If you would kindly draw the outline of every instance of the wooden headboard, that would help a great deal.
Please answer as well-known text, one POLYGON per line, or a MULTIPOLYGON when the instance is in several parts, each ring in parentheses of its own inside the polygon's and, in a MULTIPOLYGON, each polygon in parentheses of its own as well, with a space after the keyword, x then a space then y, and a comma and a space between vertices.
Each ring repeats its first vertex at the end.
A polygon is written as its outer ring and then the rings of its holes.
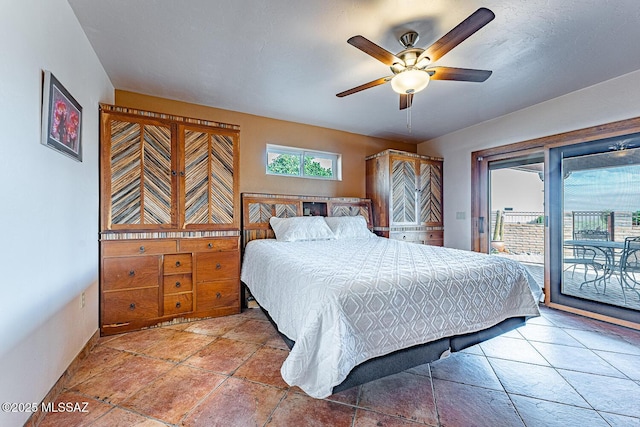
POLYGON ((369 228, 373 228, 372 205, 370 199, 356 198, 336 198, 315 196, 278 195, 272 194, 242 193, 242 244, 243 248, 249 241, 256 239, 275 238, 274 233, 269 224, 269 220, 272 216, 283 217, 289 217, 309 215, 320 216, 351 216, 362 215, 365 219, 369 228))

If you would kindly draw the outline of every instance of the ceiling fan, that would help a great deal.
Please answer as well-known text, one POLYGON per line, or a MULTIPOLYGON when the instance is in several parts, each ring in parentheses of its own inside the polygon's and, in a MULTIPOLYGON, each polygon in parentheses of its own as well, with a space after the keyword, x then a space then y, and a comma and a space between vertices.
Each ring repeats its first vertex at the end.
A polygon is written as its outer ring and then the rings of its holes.
POLYGON ((424 89, 428 84, 430 80, 450 80, 476 82, 483 82, 491 75, 492 71, 484 70, 435 66, 429 66, 495 18, 494 12, 486 8, 480 8, 429 47, 424 49, 414 47, 419 35, 414 31, 405 32, 399 40, 405 49, 395 55, 360 35, 349 38, 348 43, 366 53, 389 67, 393 74, 361 85, 337 94, 338 97, 344 97, 360 91, 390 82, 394 91, 400 94, 400 110, 405 109, 411 106, 414 94, 424 89))

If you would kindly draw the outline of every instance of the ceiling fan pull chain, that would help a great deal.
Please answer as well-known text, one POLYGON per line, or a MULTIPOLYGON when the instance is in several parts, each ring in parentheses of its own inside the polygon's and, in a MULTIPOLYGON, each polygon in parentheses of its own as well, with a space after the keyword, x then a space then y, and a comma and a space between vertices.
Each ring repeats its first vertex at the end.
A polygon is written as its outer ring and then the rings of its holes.
POLYGON ((411 122, 411 116, 412 102, 411 102, 406 110, 407 110, 407 127, 410 135, 412 133, 411 122))

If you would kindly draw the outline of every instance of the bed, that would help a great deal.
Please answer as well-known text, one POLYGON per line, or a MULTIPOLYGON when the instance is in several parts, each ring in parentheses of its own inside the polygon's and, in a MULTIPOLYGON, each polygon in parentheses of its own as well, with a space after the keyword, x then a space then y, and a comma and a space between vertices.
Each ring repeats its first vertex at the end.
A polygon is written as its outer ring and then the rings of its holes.
POLYGON ((435 360, 452 351, 457 351, 522 325, 526 318, 539 315, 537 304, 531 291, 525 267, 515 261, 471 252, 409 243, 378 237, 370 232, 371 205, 367 199, 345 199, 243 194, 243 261, 241 279, 252 295, 274 323, 291 349, 281 369, 283 379, 291 386, 297 385, 312 397, 323 398, 344 389, 435 360))

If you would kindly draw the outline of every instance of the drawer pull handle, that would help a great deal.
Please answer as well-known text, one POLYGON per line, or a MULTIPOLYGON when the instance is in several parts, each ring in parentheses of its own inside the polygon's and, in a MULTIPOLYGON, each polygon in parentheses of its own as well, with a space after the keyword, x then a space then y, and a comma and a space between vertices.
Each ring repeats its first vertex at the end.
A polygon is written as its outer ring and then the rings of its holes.
POLYGON ((219 291, 217 294, 216 292, 216 298, 219 299, 220 299, 222 295, 221 294, 219 291))
POLYGON ((221 265, 222 264, 218 263, 216 265, 216 270, 220 270, 221 269, 221 265))
POLYGON ((175 306, 176 308, 180 308, 181 306, 181 302, 177 301, 179 302, 176 302, 175 306))
POLYGON ((176 171, 174 170, 171 171, 172 176, 176 176, 176 171))
POLYGON ((404 241, 406 239, 406 235, 404 235, 402 237, 404 241))
POLYGON ((130 270, 129 272, 129 276, 131 276, 131 277, 135 275, 135 271, 134 270, 130 270))
POLYGON ((180 261, 176 261, 175 265, 176 267, 180 267, 181 265, 180 261))
POLYGON ((180 288, 181 284, 178 280, 175 284, 175 286, 176 288, 180 288))
POLYGON ((139 250, 140 252, 144 252, 145 251, 145 247, 144 246, 140 246, 139 250))
POLYGON ((135 310, 136 306, 136 304, 134 303, 130 303, 129 308, 131 310, 135 310))
POLYGON ((184 171, 180 171, 180 176, 183 177, 185 176, 185 172, 184 171))
POLYGON ((208 243, 208 245, 207 245, 209 249, 213 248, 213 243, 208 243))

